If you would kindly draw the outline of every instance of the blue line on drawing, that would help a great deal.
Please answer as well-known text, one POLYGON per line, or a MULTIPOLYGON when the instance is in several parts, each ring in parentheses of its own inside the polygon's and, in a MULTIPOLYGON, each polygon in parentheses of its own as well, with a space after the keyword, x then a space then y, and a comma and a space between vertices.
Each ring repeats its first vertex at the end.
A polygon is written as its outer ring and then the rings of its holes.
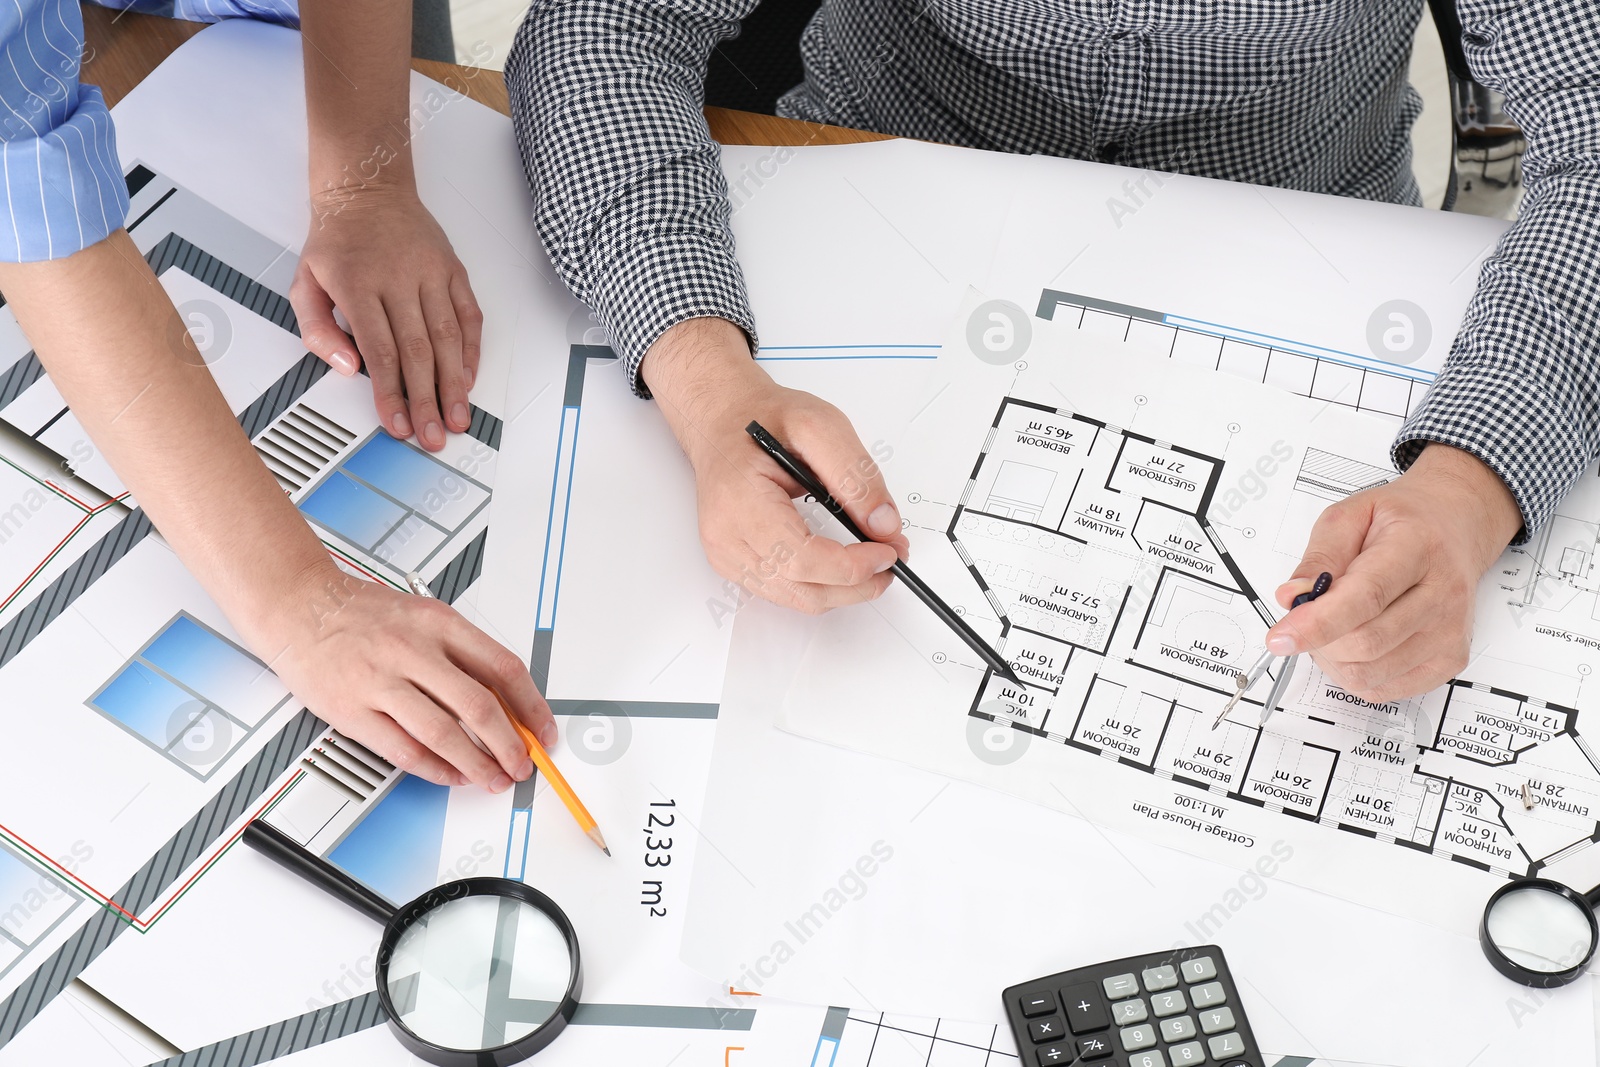
POLYGON ((570 516, 570 505, 573 485, 575 478, 576 451, 581 421, 581 408, 575 406, 569 409, 574 412, 574 419, 572 449, 572 469, 569 473, 566 499, 564 503, 562 532, 558 556, 554 590, 551 602, 551 616, 548 628, 553 630, 559 603, 565 544, 570 516))
MULTIPOLYGON (((538 610, 536 618, 536 630, 546 630, 552 628, 544 623, 544 593, 551 543, 551 539, 554 535, 553 516, 557 489, 559 482, 565 436, 566 412, 573 408, 564 408, 558 434, 558 440, 552 482, 552 490, 549 513, 547 520, 547 534, 541 566, 541 573, 538 598, 538 610)), ((554 613, 552 604, 552 621, 554 613)))

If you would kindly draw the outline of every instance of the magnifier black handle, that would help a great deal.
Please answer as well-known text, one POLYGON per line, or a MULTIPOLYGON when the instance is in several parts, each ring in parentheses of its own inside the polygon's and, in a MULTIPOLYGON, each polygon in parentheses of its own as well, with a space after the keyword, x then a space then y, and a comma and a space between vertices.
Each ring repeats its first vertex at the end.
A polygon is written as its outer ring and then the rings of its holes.
POLYGON ((248 824, 242 834, 245 842, 282 866, 334 896, 381 924, 388 924, 395 914, 395 907, 381 896, 327 860, 316 855, 270 824, 257 820, 248 824))

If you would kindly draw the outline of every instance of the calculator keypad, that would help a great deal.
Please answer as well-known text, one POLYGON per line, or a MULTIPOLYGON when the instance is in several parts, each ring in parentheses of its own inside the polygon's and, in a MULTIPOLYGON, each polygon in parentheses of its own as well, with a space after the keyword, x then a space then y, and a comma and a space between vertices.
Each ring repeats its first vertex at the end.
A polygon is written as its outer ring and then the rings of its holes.
POLYGON ((1113 1050, 1109 1040, 1104 1037, 1090 1037, 1081 1039, 1077 1043, 1077 1049, 1081 1058, 1085 1060, 1093 1060, 1103 1058, 1112 1054, 1113 1050))
POLYGON ((1178 984, 1177 969, 1170 965, 1163 965, 1158 967, 1143 970, 1141 976, 1146 990, 1153 993, 1172 988, 1178 984))
POLYGON ((1080 984, 1061 989, 1061 997, 1070 1031, 1074 1034, 1083 1034, 1107 1028, 1110 1024, 1105 1004, 1095 984, 1080 984))
POLYGON ((1039 1020, 1029 1022, 1029 1030, 1032 1040, 1036 1043, 1055 1041, 1063 1037, 1064 1028, 1062 1022, 1054 1017, 1049 1019, 1039 1020))
POLYGON ((1157 1040, 1155 1026, 1148 1024, 1139 1025, 1122 1029, 1119 1034, 1123 1050, 1131 1052, 1150 1047, 1156 1044, 1157 1040))
POLYGON ((1155 1045, 1155 1027, 1147 1022, 1142 1022, 1134 1027, 1126 1027, 1118 1035, 1122 1040, 1122 1050, 1126 1053, 1138 1053, 1139 1049, 1155 1045))
POLYGON ((1181 989, 1172 991, 1153 995, 1151 999, 1153 1011, 1158 1018, 1175 1015, 1188 1009, 1181 989))
POLYGON ((1103 986, 1107 997, 1114 999, 1120 999, 1140 992, 1136 976, 1130 973, 1108 977, 1103 980, 1103 986))
POLYGON ((1037 1060, 1040 1067, 1056 1067, 1056 1065, 1069 1065, 1078 1057, 1074 1045, 1057 1043, 1041 1047, 1037 1051, 1037 1060))
POLYGON ((1019 1004, 1023 1017, 1032 1018, 1053 1014, 1056 1009, 1056 1004, 1054 994, 1048 990, 1028 992, 1019 998, 1019 1004))
POLYGON ((1209 1038, 1208 1045, 1211 1055, 1219 1060, 1229 1056, 1236 1055, 1244 1051, 1243 1041, 1237 1033, 1230 1033, 1209 1038))
POLYGON ((1005 1002, 1014 1032, 1033 1052, 1023 1052, 1022 1067, 1264 1067, 1237 999, 1236 988, 1220 949, 1213 945, 1117 960, 1045 977, 1005 990, 1005 1002))
POLYGON ((1206 1057, 1202 1045, 1197 1041, 1190 1041, 1172 1046, 1168 1051, 1173 1067, 1186 1067, 1194 1065, 1204 1064, 1206 1057))

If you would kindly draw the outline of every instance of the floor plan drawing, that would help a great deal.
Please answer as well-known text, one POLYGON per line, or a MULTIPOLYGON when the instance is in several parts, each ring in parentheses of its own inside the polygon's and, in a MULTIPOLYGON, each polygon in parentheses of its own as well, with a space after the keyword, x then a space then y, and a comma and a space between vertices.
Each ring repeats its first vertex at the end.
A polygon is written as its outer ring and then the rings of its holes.
MULTIPOLYGON (((1263 730, 1250 699, 1213 731, 1216 701, 1231 694, 1233 674, 1259 649, 1260 634, 1275 621, 1205 518, 1224 468, 1224 461, 1064 411, 1009 397, 1004 400, 948 534, 1001 621, 1003 650, 1026 684, 1020 687, 991 675, 974 695, 971 712, 1183 785, 1509 875, 1535 875, 1562 853, 1589 845, 1600 831, 1600 767, 1576 728, 1577 710, 1463 681, 1449 685, 1435 729, 1419 737, 1415 703, 1373 704, 1345 691, 1310 666, 1292 685, 1296 705, 1263 730), (1523 806, 1524 783, 1537 803, 1523 806)), ((1318 449, 1307 449, 1294 486, 1321 496, 1331 488, 1376 484, 1380 469, 1318 449)))
MULTIPOLYGON (((1218 723, 1237 676, 1261 656, 1264 633, 1284 614, 1269 594, 1297 563, 1311 525, 1326 504, 1396 477, 1386 457, 1391 424, 1334 399, 1295 398, 1186 366, 1166 352, 1128 351, 1117 338, 1037 322, 1033 346, 1010 366, 969 357, 961 340, 946 347, 949 382, 902 450, 916 467, 890 469, 891 482, 914 489, 905 499, 919 571, 995 642, 1024 684, 998 678, 916 619, 882 608, 893 643, 914 645, 935 665, 909 693, 891 694, 854 667, 816 664, 787 702, 789 726, 825 740, 909 759, 1235 863, 1279 838, 1292 841, 1304 884, 1405 913, 1442 913, 1357 884, 1350 865, 1377 862, 1396 879, 1440 886, 1465 923, 1497 879, 1538 874, 1590 885, 1600 870, 1600 764, 1579 723, 1597 628, 1590 584, 1595 525, 1570 517, 1506 557, 1481 590, 1477 655, 1464 675, 1428 695, 1384 703, 1366 700, 1300 656, 1281 708, 1262 726, 1266 678, 1218 723), (955 715, 1027 735, 1011 758, 980 751, 955 715), (880 717, 852 714, 864 699, 888 709, 880 717), (1522 652, 1534 641, 1561 654, 1522 652)), ((876 647, 866 615, 819 623, 830 647, 876 647)), ((1580 512, 1600 502, 1578 496, 1566 510, 1580 512)))

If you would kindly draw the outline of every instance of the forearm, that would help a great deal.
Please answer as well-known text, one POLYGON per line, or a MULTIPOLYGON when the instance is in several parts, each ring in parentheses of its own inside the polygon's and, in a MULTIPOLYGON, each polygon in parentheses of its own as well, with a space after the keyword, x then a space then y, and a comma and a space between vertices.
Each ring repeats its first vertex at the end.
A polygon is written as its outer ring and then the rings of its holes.
POLYGON ((535 222, 550 258, 574 294, 596 311, 633 378, 646 351, 669 327, 693 318, 722 318, 740 327, 753 344, 755 328, 734 248, 727 191, 718 147, 707 131, 701 106, 707 57, 716 43, 732 34, 755 0, 674 0, 670 3, 606 0, 542 0, 533 7, 507 60, 506 75, 520 151, 535 198, 535 222))
POLYGON ((332 573, 330 558, 254 452, 155 276, 123 230, 68 258, 33 264, 0 264, 0 287, 59 391, 151 520, 255 651, 270 659, 287 638, 286 607, 295 595, 311 596, 332 573))
POLYGON ((412 5, 395 0, 303 0, 301 14, 309 138, 309 173, 313 204, 320 210, 335 210, 364 189, 376 186, 415 191, 408 123, 412 5))
POLYGON ((1440 442, 1468 451, 1484 461, 1509 486, 1525 519, 1525 538, 1544 526, 1565 494, 1600 453, 1600 187, 1600 166, 1593 165, 1539 181, 1525 200, 1521 216, 1486 263, 1446 367, 1397 439, 1396 460, 1404 469, 1427 442, 1440 442))
POLYGON ((1440 441, 1474 453, 1494 470, 1513 492, 1530 534, 1546 523, 1563 495, 1600 453, 1600 150, 1600 80, 1591 61, 1600 42, 1600 9, 1556 0, 1534 0, 1510 6, 1478 0, 1463 0, 1460 7, 1468 61, 1477 80, 1507 94, 1507 111, 1521 124, 1530 144, 1524 163, 1526 193, 1517 219, 1485 263, 1445 369, 1396 442, 1396 461, 1404 468, 1426 441, 1440 441))
POLYGON ((695 318, 670 326, 647 350, 639 370, 640 385, 649 389, 668 424, 697 469, 716 434, 713 426, 733 411, 736 422, 742 399, 772 384, 766 373, 750 356, 745 336, 735 324, 719 318, 695 318))

